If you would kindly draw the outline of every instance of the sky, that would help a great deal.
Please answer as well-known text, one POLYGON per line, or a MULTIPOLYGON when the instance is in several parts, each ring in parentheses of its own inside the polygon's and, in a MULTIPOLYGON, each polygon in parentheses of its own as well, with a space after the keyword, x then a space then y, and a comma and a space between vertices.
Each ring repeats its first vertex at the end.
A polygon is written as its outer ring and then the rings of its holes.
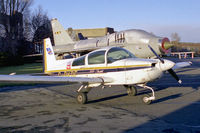
POLYGON ((200 0, 34 0, 32 8, 33 13, 40 5, 50 18, 57 18, 62 25, 66 29, 70 27, 74 29, 89 28, 98 28, 111 27, 118 31, 129 29, 141 29, 146 31, 151 32, 158 36, 166 37, 171 38, 171 34, 176 32, 180 37, 182 42, 200 42, 200 0))

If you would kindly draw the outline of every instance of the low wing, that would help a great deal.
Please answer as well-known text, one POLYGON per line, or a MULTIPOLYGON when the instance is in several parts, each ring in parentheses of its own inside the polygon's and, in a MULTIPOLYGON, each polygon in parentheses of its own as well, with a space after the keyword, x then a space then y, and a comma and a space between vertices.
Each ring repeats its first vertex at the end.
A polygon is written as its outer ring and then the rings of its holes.
POLYGON ((177 62, 173 68, 172 67, 173 70, 185 67, 192 65, 192 62, 178 62, 178 64, 177 62))
POLYGON ((91 84, 96 83, 100 83, 111 82, 111 79, 105 78, 100 78, 94 77, 96 78, 79 77, 70 77, 54 76, 37 76, 21 75, 0 75, 0 82, 9 82, 14 83, 12 82, 29 83, 44 83, 51 84, 60 83, 64 84, 69 83, 80 83, 84 84, 87 83, 91 84))

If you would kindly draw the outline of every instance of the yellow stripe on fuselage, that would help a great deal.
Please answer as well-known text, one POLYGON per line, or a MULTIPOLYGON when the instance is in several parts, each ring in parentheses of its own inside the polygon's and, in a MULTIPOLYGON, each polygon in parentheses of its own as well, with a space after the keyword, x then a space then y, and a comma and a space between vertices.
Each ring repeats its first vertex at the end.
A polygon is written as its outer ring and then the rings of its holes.
POLYGON ((138 67, 142 67, 151 66, 151 64, 144 64, 140 65, 135 65, 121 66, 115 66, 101 67, 88 67, 84 68, 70 69, 60 70, 56 70, 46 71, 47 73, 58 72, 64 72, 71 71, 86 70, 94 70, 105 69, 109 69, 124 68, 138 67))

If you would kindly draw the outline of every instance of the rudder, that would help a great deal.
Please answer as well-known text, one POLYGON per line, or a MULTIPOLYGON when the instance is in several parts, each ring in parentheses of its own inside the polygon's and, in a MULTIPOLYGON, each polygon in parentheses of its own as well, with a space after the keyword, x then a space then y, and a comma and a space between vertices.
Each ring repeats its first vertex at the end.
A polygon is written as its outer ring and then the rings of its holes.
POLYGON ((44 66, 43 64, 44 68, 44 73, 48 73, 59 70, 63 70, 66 69, 67 63, 67 61, 65 60, 56 60, 56 59, 53 48, 51 42, 50 38, 46 38, 45 40, 44 38, 44 49, 43 56, 44 60, 43 58, 44 66))
POLYGON ((65 30, 62 25, 61 25, 57 19, 53 19, 52 18, 51 23, 53 34, 55 46, 61 45, 65 45, 74 43, 74 42, 69 35, 65 30))

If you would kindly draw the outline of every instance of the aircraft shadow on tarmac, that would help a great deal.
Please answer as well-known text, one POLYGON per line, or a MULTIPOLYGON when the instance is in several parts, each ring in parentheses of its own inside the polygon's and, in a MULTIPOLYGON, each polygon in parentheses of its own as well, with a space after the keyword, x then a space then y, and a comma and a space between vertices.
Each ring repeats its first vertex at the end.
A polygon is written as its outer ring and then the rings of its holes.
POLYGON ((127 96, 127 94, 118 94, 120 95, 116 95, 102 98, 90 101, 88 101, 88 104, 100 102, 114 99, 122 97, 127 96))
MULTIPOLYGON (((168 74, 166 74, 160 79, 156 81, 148 83, 149 86, 154 87, 152 88, 156 91, 154 92, 158 91, 171 87, 190 87, 193 89, 191 93, 198 90, 200 86, 200 81, 199 83, 200 77, 200 75, 188 75, 190 74, 184 75, 180 75, 179 73, 179 77, 182 79, 183 83, 180 85, 168 74), (194 84, 191 83, 194 82, 194 84)), ((49 87, 53 85, 54 86, 58 86, 61 84, 38 84, 29 86, 28 85, 24 86, 20 86, 4 87, 0 88, 0 93, 10 92, 17 91, 21 91, 26 90, 33 89, 41 87, 49 87)), ((122 94, 114 95, 98 99, 94 100, 88 102, 88 104, 100 102, 114 99, 126 96, 128 95, 125 93, 122 94)), ((165 101, 170 99, 174 99, 182 96, 182 94, 180 93, 158 99, 152 102, 154 103, 157 103, 165 101)), ((149 90, 143 89, 138 88, 138 92, 137 96, 142 95, 147 93, 151 93, 149 90)))
POLYGON ((154 101, 153 102, 153 103, 157 103, 169 100, 170 99, 175 99, 182 96, 182 94, 180 93, 172 95, 164 97, 163 97, 154 101))
MULTIPOLYGON (((163 90, 170 87, 190 87, 193 89, 188 93, 192 93, 198 90, 200 86, 200 81, 199 83, 200 75, 179 75, 180 78, 183 79, 183 83, 181 85, 176 82, 168 73, 167 75, 160 79, 154 82, 150 83, 149 82, 149 86, 154 87, 152 88, 156 91, 155 92, 163 90), (167 78, 167 81, 171 82, 169 83, 162 83, 165 81, 161 81, 164 79, 167 78), (193 82, 195 82, 195 84, 190 84, 193 82)), ((126 94, 118 94, 120 95, 109 96, 109 97, 102 98, 95 100, 87 102, 89 103, 95 103, 110 100, 117 98, 123 97, 128 95, 126 94)), ((157 103, 169 100, 170 99, 175 99, 179 97, 184 96, 180 93, 161 98, 154 101, 153 102, 153 103, 157 103)), ((146 90, 138 88, 138 92, 137 96, 142 95, 148 93, 152 93, 148 90, 146 90)))
POLYGON ((0 93, 10 92, 21 91, 33 89, 41 87, 45 87, 56 86, 60 86, 60 84, 31 84, 33 85, 29 84, 23 85, 17 84, 19 85, 12 85, 12 84, 7 86, 1 87, 0 88, 0 93))
MULTIPOLYGON (((171 81, 170 76, 171 75, 167 75, 164 77, 163 78, 167 78, 170 83, 163 83, 162 78, 156 81, 148 84, 154 88, 155 92, 158 91, 171 87, 190 87, 193 89, 187 94, 193 93, 198 90, 200 86, 200 81, 199 83, 200 77, 200 75, 179 75, 180 78, 183 79, 182 82, 183 80, 182 84, 178 84, 177 82, 172 79, 171 81)), ((158 99, 154 101, 153 102, 153 103, 157 103, 165 101, 171 99, 173 99, 183 96, 181 93, 177 93, 179 94, 176 94, 158 99)), ((140 92, 140 96, 141 95, 149 92, 145 90, 145 91, 140 92)), ((184 95, 186 95, 185 93, 184 95)))
MULTIPOLYGON (((110 97, 101 98, 96 100, 88 101, 88 104, 96 103, 105 101, 114 99, 122 97, 127 96, 127 94, 118 94, 120 95, 108 96, 110 97)), ((166 101, 170 99, 175 99, 182 96, 182 94, 180 93, 178 94, 176 94, 161 98, 154 101, 151 103, 153 104, 161 102, 166 101)), ((139 93, 137 96, 141 95, 143 93, 139 93)))
POLYGON ((179 75, 181 74, 178 75, 182 81, 182 84, 178 84, 175 80, 171 78, 169 74, 168 74, 164 76, 160 79, 156 81, 152 82, 148 84, 149 86, 156 87, 156 89, 154 90, 158 91, 158 90, 167 88, 172 87, 190 87, 196 90, 198 89, 199 86, 200 88, 200 75, 196 74, 184 75, 179 75))
MULTIPOLYGON (((184 107, 167 114, 160 117, 154 119, 136 127, 131 128, 123 131, 125 132, 122 133, 143 132, 153 132, 172 133, 180 133, 184 132, 184 133, 188 132, 195 133, 200 133, 200 110, 199 112, 200 105, 200 101, 198 100, 184 107)), ((179 97, 193 93, 200 89, 200 74, 198 73, 196 74, 188 74, 184 75, 178 74, 178 75, 182 80, 183 81, 181 85, 180 85, 173 80, 168 74, 164 76, 160 79, 154 82, 147 84, 155 89, 155 91, 159 91, 170 87, 191 87, 192 89, 188 93, 184 94, 179 93, 161 98, 154 101, 153 103, 157 103, 165 101, 171 99, 175 99, 179 97), (171 83, 166 83, 169 82, 171 83)), ((192 70, 194 70, 200 66, 200 62, 198 61, 194 61, 196 62, 193 62, 192 68, 186 69, 181 70, 176 72, 184 72, 192 70)), ((141 95, 145 93, 147 93, 147 91, 141 91, 139 95, 141 95)))
POLYGON ((149 132, 169 133, 199 133, 200 131, 200 114, 199 110, 200 106, 200 101, 196 101, 184 107, 179 109, 160 117, 158 117, 143 124, 136 127, 131 128, 123 131, 122 133, 149 132))
MULTIPOLYGON (((170 87, 191 87, 192 89, 190 93, 192 93, 198 90, 198 87, 200 87, 200 83, 198 83, 198 79, 200 79, 200 75, 180 75, 179 74, 180 78, 184 79, 183 82, 183 84, 179 85, 174 79, 169 76, 171 75, 168 75, 164 77, 165 78, 167 78, 170 83, 163 83, 163 78, 159 79, 160 80, 154 81, 156 82, 149 83, 149 86, 153 87, 153 88, 155 91, 156 92, 163 90, 170 87), (195 82, 195 84, 191 84, 191 82, 195 82), (190 78, 194 79, 196 80, 190 80, 190 78)), ((103 98, 97 99, 98 100, 89 101, 88 104, 94 103, 101 102, 118 98, 123 97, 128 95, 126 94, 118 94, 120 95, 116 95, 103 98)), ((177 94, 176 94, 161 98, 154 101, 153 102, 153 103, 157 103, 169 100, 170 99, 175 99, 182 96, 182 95, 183 94, 179 93, 177 94)), ((142 89, 138 88, 138 92, 137 96, 142 95, 149 93, 151 93, 151 91, 144 89, 142 89)))
MULTIPOLYGON (((178 74, 178 75, 182 80, 182 84, 178 84, 177 81, 172 78, 171 75, 167 74, 166 73, 163 77, 153 82, 148 83, 149 86, 153 87, 154 90, 157 91, 163 90, 170 87, 190 87, 192 88, 191 93, 198 90, 200 86, 200 75, 196 74, 178 74)), ((109 96, 109 97, 102 98, 95 100, 87 102, 89 103, 93 103, 100 102, 113 99, 123 97, 128 95, 126 94, 118 94, 120 95, 109 96)), ((174 99, 183 96, 181 95, 183 94, 179 93, 177 94, 176 94, 158 99, 154 101, 153 102, 153 103, 157 103, 165 101, 170 99, 174 99)), ((152 92, 148 90, 140 89, 138 86, 138 92, 137 96, 142 95, 147 93, 151 93, 152 92)), ((177 72, 183 72, 195 70, 197 68, 189 68, 185 69, 177 72)))

